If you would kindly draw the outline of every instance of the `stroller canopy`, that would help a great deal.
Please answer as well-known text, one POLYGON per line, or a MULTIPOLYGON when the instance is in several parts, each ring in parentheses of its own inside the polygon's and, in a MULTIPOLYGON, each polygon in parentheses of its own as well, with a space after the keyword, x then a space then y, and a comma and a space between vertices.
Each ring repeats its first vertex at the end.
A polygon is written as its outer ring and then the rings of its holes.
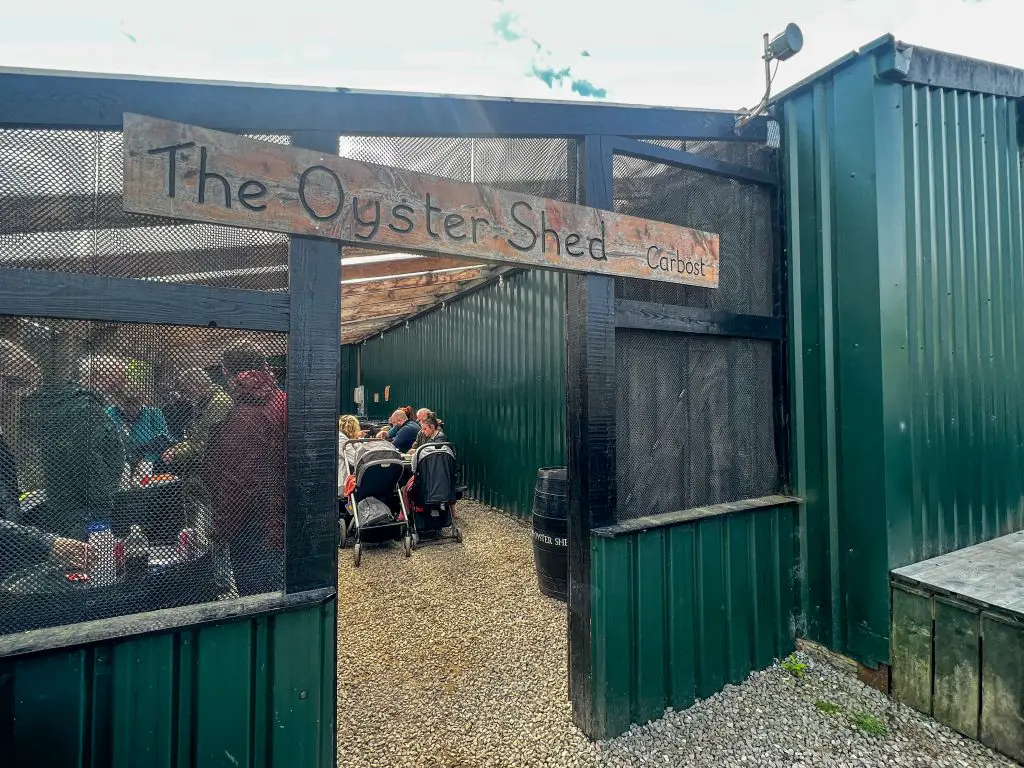
POLYGON ((428 443, 418 448, 413 458, 412 467, 416 477, 415 485, 417 500, 420 504, 433 504, 450 503, 456 501, 456 457, 451 445, 446 443, 428 443))

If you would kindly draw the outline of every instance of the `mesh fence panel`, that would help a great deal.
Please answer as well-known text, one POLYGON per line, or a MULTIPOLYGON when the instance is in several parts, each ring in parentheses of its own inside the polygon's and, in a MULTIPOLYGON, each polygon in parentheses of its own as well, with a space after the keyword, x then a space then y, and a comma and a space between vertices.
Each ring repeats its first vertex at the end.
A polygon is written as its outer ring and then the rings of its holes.
POLYGON ((617 445, 618 520, 622 520, 770 494, 776 490, 777 478, 774 437, 771 342, 629 330, 621 330, 616 335, 618 441, 617 445))
POLYGON ((339 152, 344 157, 425 173, 461 181, 485 184, 510 191, 573 202, 577 200, 576 145, 574 141, 563 139, 499 137, 485 138, 428 138, 389 136, 341 136, 339 152))
MULTIPOLYGON (((773 310, 772 207, 771 193, 758 186, 687 169, 680 169, 636 158, 616 155, 613 161, 613 187, 616 211, 720 234, 719 287, 714 289, 625 278, 616 280, 616 294, 619 298, 770 316, 773 310)), ((730 148, 733 143, 717 142, 730 148)))
MULTIPOLYGON (((285 235, 212 225, 184 223, 170 219, 123 212, 122 134, 109 131, 38 130, 0 129, 0 267, 14 267, 259 290, 287 290, 287 239, 285 235)), ((285 136, 252 136, 261 140, 288 144, 285 136)))
POLYGON ((285 396, 269 366, 285 351, 287 335, 214 329, 0 317, 0 634, 160 609, 282 589, 285 494, 285 396))
MULTIPOLYGON (((778 489, 771 342, 621 329, 616 335, 618 441, 617 446, 617 519, 622 520, 770 494, 778 489)), ((773 312, 772 194, 760 187, 695 171, 617 155, 613 162, 615 208, 621 212, 720 234, 720 287, 711 289, 622 278, 616 280, 617 298, 768 316, 773 312)), ((772 170, 775 159, 771 146, 726 142, 657 141, 653 143, 738 164, 772 170)))
POLYGON ((641 140, 647 143, 748 167, 771 171, 775 169, 778 155, 774 150, 779 147, 780 131, 778 122, 768 121, 768 139, 766 143, 700 140, 648 139, 641 140))

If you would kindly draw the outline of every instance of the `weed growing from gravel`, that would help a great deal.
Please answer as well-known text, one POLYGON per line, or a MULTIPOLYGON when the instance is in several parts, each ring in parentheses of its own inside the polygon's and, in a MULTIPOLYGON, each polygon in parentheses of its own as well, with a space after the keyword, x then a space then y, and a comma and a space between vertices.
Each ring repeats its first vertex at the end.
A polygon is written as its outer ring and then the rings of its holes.
POLYGON ((836 714, 842 712, 842 706, 826 700, 817 700, 814 705, 818 710, 826 714, 836 714))
POLYGON ((846 713, 841 705, 827 700, 816 700, 814 704, 815 708, 827 715, 843 714, 851 724, 868 735, 876 737, 883 737, 887 735, 887 728, 884 722, 873 714, 861 712, 855 713, 846 713))
POLYGON ((871 736, 882 737, 887 734, 887 726, 877 717, 868 713, 856 713, 851 717, 851 721, 861 730, 871 736))
POLYGON ((807 664, 800 661, 795 655, 791 655, 781 662, 781 667, 795 677, 799 679, 803 678, 808 668, 807 664))

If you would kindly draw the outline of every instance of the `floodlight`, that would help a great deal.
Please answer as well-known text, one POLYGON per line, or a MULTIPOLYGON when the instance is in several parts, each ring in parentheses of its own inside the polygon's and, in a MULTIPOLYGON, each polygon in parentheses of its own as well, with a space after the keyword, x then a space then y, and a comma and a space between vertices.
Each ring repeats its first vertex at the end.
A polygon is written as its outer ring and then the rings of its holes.
POLYGON ((766 60, 774 60, 783 61, 787 60, 799 52, 803 45, 803 37, 800 28, 794 23, 789 23, 784 30, 773 38, 768 44, 765 56, 766 60))
POLYGON ((803 37, 800 28, 794 23, 789 23, 783 31, 770 39, 766 32, 763 36, 764 53, 762 57, 764 62, 766 83, 764 95, 758 104, 751 110, 742 109, 735 122, 735 130, 737 134, 755 117, 763 113, 767 108, 770 99, 772 82, 775 76, 770 63, 775 60, 777 69, 779 62, 787 60, 795 55, 803 48, 803 37))

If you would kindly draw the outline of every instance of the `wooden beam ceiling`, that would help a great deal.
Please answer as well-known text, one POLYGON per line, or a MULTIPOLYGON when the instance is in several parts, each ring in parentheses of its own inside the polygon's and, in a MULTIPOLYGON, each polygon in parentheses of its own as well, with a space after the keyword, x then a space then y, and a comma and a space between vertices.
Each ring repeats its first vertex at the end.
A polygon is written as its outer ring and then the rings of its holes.
MULTIPOLYGON (((414 273, 429 272, 438 270, 467 268, 475 265, 472 261, 442 257, 418 257, 412 256, 408 258, 346 265, 343 256, 342 275, 343 284, 350 280, 386 277, 414 273)), ((350 250, 345 249, 343 253, 346 258, 350 250)))

